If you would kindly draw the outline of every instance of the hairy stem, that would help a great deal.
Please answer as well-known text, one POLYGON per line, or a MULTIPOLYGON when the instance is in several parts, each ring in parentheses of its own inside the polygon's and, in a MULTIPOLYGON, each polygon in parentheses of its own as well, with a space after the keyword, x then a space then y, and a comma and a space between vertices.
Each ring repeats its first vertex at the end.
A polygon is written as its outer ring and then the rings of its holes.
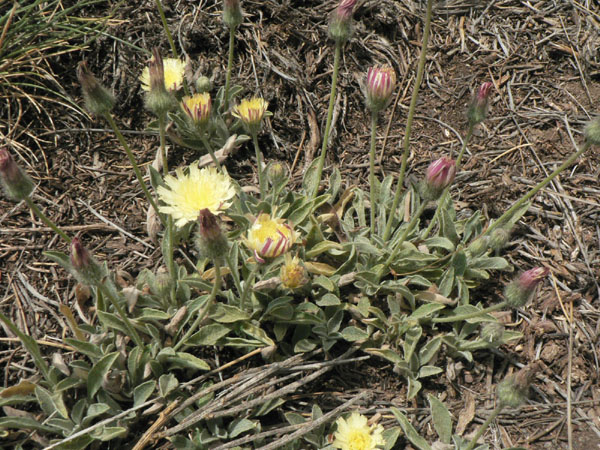
POLYGON ((258 143, 257 137, 257 133, 253 130, 252 136, 255 152, 257 163, 257 169, 260 191, 260 198, 263 199, 266 193, 266 190, 263 170, 262 157, 258 143))
POLYGON ((215 155, 215 153, 212 148, 205 134, 203 134, 202 139, 203 144, 210 155, 213 162, 215 166, 219 171, 221 170, 221 166, 218 160, 215 155))
POLYGON ((260 264, 256 263, 245 282, 240 300, 240 309, 245 310, 245 303, 251 289, 254 283, 254 279, 260 267, 260 264))
POLYGON ((502 410, 504 406, 503 404, 499 403, 491 414, 485 422, 481 426, 475 435, 471 440, 465 450, 472 450, 476 446, 479 439, 483 434, 493 420, 499 415, 502 410))
POLYGON ((64 232, 52 221, 41 211, 29 196, 25 196, 24 200, 29 207, 38 217, 45 224, 53 230, 65 241, 70 244, 72 240, 68 235, 64 232))
POLYGON ((227 111, 229 107, 229 92, 230 88, 231 76, 232 69, 234 56, 234 44, 235 34, 236 28, 232 26, 229 31, 229 44, 228 59, 226 75, 226 79, 224 95, 223 104, 223 112, 227 111))
POLYGON ((322 140, 322 144, 321 153, 319 157, 317 169, 317 182, 311 194, 311 199, 316 198, 321 180, 328 144, 335 102, 337 82, 338 75, 341 56, 342 43, 336 42, 334 58, 334 63, 330 96, 326 125, 322 140))
POLYGON ((377 114, 376 112, 372 112, 371 117, 371 131, 370 154, 369 160, 370 162, 369 181, 370 187, 370 218, 371 236, 375 235, 375 219, 376 201, 379 196, 376 188, 375 171, 375 154, 376 140, 377 114))
POLYGON ((128 144, 113 118, 108 112, 105 117, 105 118, 115 133, 119 141, 125 150, 129 160, 132 166, 137 179, 143 191, 146 198, 157 214, 163 226, 165 225, 165 217, 159 212, 158 207, 144 180, 141 172, 131 149, 128 144))
POLYGON ((396 213, 403 189, 404 179, 406 170, 410 144, 410 140, 413 118, 414 118, 419 91, 423 76, 425 65, 431 25, 433 0, 428 0, 422 44, 421 52, 418 64, 417 73, 415 84, 412 94, 407 120, 403 144, 404 148, 403 153, 400 171, 398 178, 396 190, 391 210, 390 210, 383 236, 383 240, 387 241, 391 235, 393 218, 396 213))
POLYGON ((433 318, 432 321, 434 323, 442 323, 457 322, 466 320, 482 316, 482 315, 497 311, 507 306, 507 301, 503 301, 497 304, 481 310, 463 314, 459 315, 454 315, 449 317, 445 317, 433 318))
POLYGON ((162 4, 160 0, 156 0, 156 3, 162 23, 163 27, 167 36, 168 41, 174 58, 178 58, 178 53, 176 48, 174 42, 172 35, 168 27, 167 23, 166 18, 162 4))

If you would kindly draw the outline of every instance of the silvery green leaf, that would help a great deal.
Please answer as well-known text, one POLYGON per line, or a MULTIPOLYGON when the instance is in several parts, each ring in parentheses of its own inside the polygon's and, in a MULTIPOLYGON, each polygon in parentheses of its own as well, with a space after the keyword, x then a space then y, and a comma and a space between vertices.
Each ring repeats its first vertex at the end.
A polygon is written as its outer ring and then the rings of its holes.
POLYGON ((404 360, 408 362, 411 358, 413 353, 417 346, 420 338, 422 334, 422 328, 419 326, 413 326, 407 330, 404 336, 404 343, 403 347, 404 351, 404 360))
POLYGON ((423 378, 439 374, 440 373, 444 370, 439 367, 435 366, 423 365, 425 366, 421 366, 418 372, 417 378, 423 378))
POLYGON ((241 434, 254 429, 260 428, 260 423, 258 422, 252 421, 245 418, 239 419, 234 419, 228 427, 228 437, 231 439, 235 438, 241 434))
POLYGON ((142 383, 134 388, 133 394, 134 402, 133 406, 135 407, 140 405, 144 403, 153 393, 156 386, 156 380, 149 380, 143 383, 142 383))
POLYGON ((498 270, 507 270, 513 268, 504 258, 500 257, 491 257, 483 256, 469 260, 469 269, 498 270))
POLYGON ((440 248, 449 252, 453 252, 455 249, 455 245, 448 239, 444 237, 440 236, 436 236, 425 240, 424 243, 428 248, 440 248))
POLYGON ((217 303, 210 313, 210 318, 217 322, 222 323, 231 323, 248 320, 250 317, 248 313, 234 306, 229 305, 225 305, 221 303, 217 303))
POLYGON ((412 319, 418 320, 419 319, 432 317, 433 313, 440 310, 445 308, 446 305, 439 303, 427 303, 417 308, 409 317, 412 319))
POLYGON ((101 441, 108 441, 124 435, 129 431, 125 427, 108 426, 104 426, 91 432, 91 436, 101 441))
POLYGON ((428 396, 434 427, 440 439, 443 443, 450 444, 452 437, 452 419, 450 413, 444 404, 436 397, 429 395, 428 396))
POLYGON ((407 399, 412 399, 417 395, 420 390, 422 386, 421 382, 419 382, 416 378, 410 377, 408 377, 408 386, 407 399))
POLYGON ((419 356, 419 360, 421 364, 428 364, 438 351, 443 341, 442 337, 438 335, 430 340, 421 347, 418 352, 419 356))
POLYGON ((400 425, 407 439, 420 450, 431 450, 431 448, 425 439, 419 435, 419 434, 406 417, 399 409, 392 407, 391 409, 393 413, 400 425))
POLYGON ((186 340, 184 344, 191 346, 201 346, 214 345, 222 338, 228 334, 232 330, 228 327, 217 323, 211 324, 201 327, 199 331, 195 333, 186 340))
POLYGON ((120 353, 118 352, 113 352, 106 355, 96 363, 94 365, 89 372, 87 382, 87 393, 90 400, 97 393, 101 386, 104 377, 112 367, 120 353))
POLYGON ((241 327, 241 331, 254 338, 262 342, 264 345, 269 346, 276 344, 267 334, 264 330, 256 326, 249 322, 244 322, 241 327))
POLYGON ((317 190, 321 180, 317 178, 319 177, 318 170, 319 158, 315 158, 311 163, 307 170, 305 171, 302 184, 303 189, 306 194, 311 194, 317 190))
POLYGON ((179 383, 177 379, 174 375, 169 373, 170 374, 165 374, 161 375, 158 382, 159 390, 160 395, 164 398, 178 387, 179 383))
POLYGON ((402 432, 402 427, 396 426, 389 428, 385 429, 383 433, 383 437, 385 442, 385 447, 384 445, 383 450, 391 450, 393 449, 398 438, 402 432))
POLYGON ((362 341, 369 338, 369 333, 357 327, 353 326, 348 326, 342 330, 341 334, 344 339, 350 342, 362 341))

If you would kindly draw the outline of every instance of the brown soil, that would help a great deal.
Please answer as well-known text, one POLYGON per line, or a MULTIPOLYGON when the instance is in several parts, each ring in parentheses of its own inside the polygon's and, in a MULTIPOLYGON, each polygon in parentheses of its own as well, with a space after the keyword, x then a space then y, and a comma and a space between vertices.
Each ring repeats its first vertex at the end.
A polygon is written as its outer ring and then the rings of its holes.
MULTIPOLYGON (((489 119, 475 131, 454 196, 465 211, 481 209, 493 219, 573 152, 586 122, 597 113, 600 96, 600 8, 597 2, 450 1, 436 2, 430 49, 411 139, 409 180, 419 176, 431 159, 459 150, 466 127, 464 111, 472 93, 486 79, 495 84, 489 119)), ((544 363, 527 407, 501 415, 485 436, 493 449, 520 445, 530 449, 567 448, 567 392, 572 391, 573 449, 587 449, 600 440, 599 334, 600 324, 599 285, 600 156, 594 147, 537 196, 530 210, 519 223, 507 250, 509 261, 518 268, 547 265, 553 272, 528 310, 509 319, 510 326, 524 332, 525 340, 496 354, 482 353, 474 364, 448 360, 445 373, 424 386, 447 403, 456 420, 465 415, 464 434, 469 435, 493 410, 493 386, 518 365, 540 360, 544 363), (574 327, 569 334, 569 313, 574 327)), ((28 132, 10 136, 11 124, 1 124, 14 147, 18 143, 19 161, 39 184, 33 198, 55 222, 71 233, 82 231, 95 254, 114 269, 134 276, 143 268, 157 269, 160 252, 145 234, 146 203, 118 141, 104 129, 104 123, 49 103, 54 127, 28 110, 23 120, 28 132), (126 236, 117 226, 138 238, 126 236)), ((268 100, 273 115, 259 140, 267 160, 297 161, 292 177, 298 183, 307 164, 317 155, 328 102, 333 56, 327 36, 327 16, 336 1, 244 1, 246 18, 236 37, 235 82, 244 85, 247 94, 259 94, 268 100)), ((369 130, 361 86, 368 65, 388 62, 399 74, 398 94, 381 120, 377 144, 387 143, 380 167, 385 175, 398 172, 406 117, 420 49, 424 3, 406 0, 360 1, 355 16, 355 34, 344 50, 327 171, 339 166, 348 184, 361 184, 367 179, 369 130)), ((73 305, 75 280, 41 254, 44 250, 66 250, 63 243, 30 214, 26 206, 0 199, 0 307, 21 329, 37 339, 58 343, 69 331, 57 304, 73 305)), ((118 97, 117 121, 128 134, 138 161, 145 165, 154 159, 158 138, 143 131, 151 118, 144 110, 138 77, 149 56, 111 38, 101 36, 86 53, 51 61, 67 92, 81 103, 74 68, 82 57, 118 97)), ((405 408, 414 426, 428 439, 436 437, 428 418, 426 396, 407 404, 404 380, 393 373, 389 364, 371 359, 337 373, 311 393, 309 401, 337 402, 365 388, 370 394, 361 406, 370 412, 381 411, 386 425, 395 424, 389 406, 405 408)), ((166 14, 179 48, 217 86, 224 84, 228 37, 220 19, 221 2, 165 2, 166 14)), ((169 53, 154 2, 123 3, 107 31, 120 39, 145 49, 157 46, 169 53)), ((14 339, 0 342, 3 387, 32 375, 32 362, 14 339)), ((251 182, 254 164, 251 149, 244 147, 227 164, 230 175, 251 182)), ((169 157, 171 167, 193 161, 197 156, 176 148, 169 157)), ((499 272, 498 287, 512 275, 499 272)), ((396 448, 410 448, 401 437, 396 448)), ((43 347, 49 355, 54 347, 43 347)))

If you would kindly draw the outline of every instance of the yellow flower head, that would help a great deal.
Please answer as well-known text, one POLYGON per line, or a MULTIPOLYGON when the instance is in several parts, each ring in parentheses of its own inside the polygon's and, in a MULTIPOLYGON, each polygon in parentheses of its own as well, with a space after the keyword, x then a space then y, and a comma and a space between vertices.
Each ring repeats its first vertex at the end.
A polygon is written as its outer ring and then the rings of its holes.
POLYGON ((204 125, 210 117, 211 109, 211 99, 209 93, 200 93, 192 96, 187 96, 183 98, 181 104, 182 108, 186 114, 192 121, 195 125, 204 125))
POLYGON ((306 284, 308 280, 306 275, 306 271, 297 256, 292 257, 289 253, 286 253, 284 257, 285 261, 280 270, 280 278, 283 286, 289 289, 296 289, 306 284))
POLYGON ((261 213, 255 221, 251 228, 249 229, 247 238, 245 241, 246 245, 254 252, 255 259, 260 263, 265 263, 264 258, 274 258, 286 252, 293 244, 296 240, 298 235, 288 223, 283 219, 275 219, 266 213, 261 213))
POLYGON ((344 450, 375 450, 379 446, 386 444, 382 434, 384 430, 381 425, 373 425, 369 426, 367 422, 367 418, 355 411, 351 415, 347 420, 341 417, 336 420, 337 430, 334 435, 335 439, 332 445, 337 448, 344 450))
MULTIPOLYGON (((185 63, 179 59, 173 58, 165 58, 163 61, 165 88, 170 91, 177 91, 182 87, 183 83, 185 67, 185 63)), ((149 68, 145 67, 139 79, 142 84, 142 89, 146 91, 150 91, 150 75, 149 68)))
POLYGON ((246 126, 250 128, 259 126, 268 107, 268 103, 263 98, 255 97, 254 98, 242 100, 240 104, 234 107, 232 112, 233 116, 239 118, 246 126))
POLYGON ((197 219, 200 211, 205 208, 210 210, 213 214, 217 215, 232 204, 228 201, 235 195, 235 190, 228 175, 217 171, 214 167, 200 169, 193 163, 189 168, 189 173, 185 175, 182 168, 177 169, 175 177, 167 175, 164 180, 167 187, 161 186, 157 190, 159 197, 166 205, 159 207, 159 211, 171 215, 175 220, 175 224, 180 227, 197 219))

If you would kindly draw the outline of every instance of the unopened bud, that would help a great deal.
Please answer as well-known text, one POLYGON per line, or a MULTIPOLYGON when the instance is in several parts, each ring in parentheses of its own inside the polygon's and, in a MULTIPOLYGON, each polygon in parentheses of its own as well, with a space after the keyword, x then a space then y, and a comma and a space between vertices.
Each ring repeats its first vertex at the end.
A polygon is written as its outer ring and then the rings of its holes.
POLYGON ((153 48, 153 56, 149 63, 149 90, 146 96, 145 103, 147 108, 159 117, 175 107, 176 101, 172 94, 167 89, 165 86, 165 76, 163 59, 157 48, 153 48))
POLYGON ((223 5, 223 21, 227 27, 231 29, 235 28, 241 24, 243 20, 243 14, 240 0, 224 0, 223 5))
POLYGON ((202 256, 210 258, 213 260, 223 257, 228 251, 228 242, 226 237, 223 233, 219 224, 218 219, 209 209, 205 208, 200 211, 198 219, 199 226, 196 241, 197 247, 202 256))
POLYGON ((273 186, 277 185, 287 177, 287 170, 285 166, 280 162, 275 162, 268 165, 267 171, 267 176, 269 181, 273 186))
POLYGON ((526 402, 528 395, 529 388, 539 368, 539 364, 533 363, 521 369, 515 374, 507 376, 498 386, 497 393, 498 399, 501 405, 516 408, 526 402))
POLYGON ((519 308, 525 305, 532 295, 540 281, 548 275, 550 269, 539 267, 537 267, 522 273, 519 277, 508 284, 504 291, 504 296, 507 304, 513 308, 519 308))
POLYGON ((489 247, 497 252, 503 249, 508 243, 510 239, 511 231, 511 226, 501 226, 492 230, 489 236, 489 247))
POLYGON ((352 19, 353 9, 357 0, 341 0, 338 6, 334 11, 331 16, 329 24, 329 35, 336 43, 343 44, 349 39, 352 33, 352 19))
POLYGON ((477 257, 483 254, 489 247, 488 240, 488 236, 484 236, 477 239, 471 243, 467 249, 473 257, 477 257))
POLYGON ((181 106, 186 115, 193 124, 200 129, 204 129, 210 118, 211 112, 211 99, 209 93, 199 93, 192 96, 187 96, 182 99, 181 106))
POLYGON ((505 328, 503 324, 499 322, 487 322, 482 328, 480 332, 480 337, 485 341, 493 346, 496 346, 501 343, 505 328))
POLYGON ((367 106, 371 111, 376 113, 382 110, 388 105, 396 83, 396 75, 394 69, 389 66, 385 66, 381 67, 370 67, 367 72, 366 91, 366 102, 367 106))
POLYGON ((584 134, 587 142, 593 145, 600 145, 600 116, 593 120, 588 123, 584 130, 584 134))
POLYGON ((77 70, 77 77, 81 86, 86 108, 92 113, 99 116, 106 114, 112 109, 115 103, 114 95, 97 80, 89 69, 86 62, 84 61, 79 63, 77 70))
POLYGON ((294 290, 303 286, 308 282, 307 273, 297 256, 291 257, 289 253, 286 253, 284 257, 285 261, 280 270, 280 277, 282 285, 286 288, 294 290))
POLYGON ((101 278, 101 269, 99 265, 85 246, 83 245, 78 237, 74 237, 71 242, 70 247, 70 260, 73 274, 82 284, 91 285, 97 283, 101 278))
POLYGON ((479 88, 475 96, 469 105, 467 112, 468 121, 471 126, 473 126, 485 120, 489 107, 489 99, 493 83, 489 82, 484 82, 479 88))
POLYGON ((15 201, 21 201, 30 195, 34 188, 34 184, 28 175, 20 169, 13 159, 7 148, 0 148, 0 183, 8 198, 15 201))
POLYGON ((205 76, 201 76, 196 79, 195 86, 196 86, 196 90, 198 93, 202 93, 209 92, 211 89, 211 82, 209 78, 205 76))
POLYGON ((443 157, 431 163, 426 172, 423 194, 423 198, 426 200, 437 200, 440 196, 444 189, 452 184, 456 173, 456 168, 454 160, 446 157, 443 157))

